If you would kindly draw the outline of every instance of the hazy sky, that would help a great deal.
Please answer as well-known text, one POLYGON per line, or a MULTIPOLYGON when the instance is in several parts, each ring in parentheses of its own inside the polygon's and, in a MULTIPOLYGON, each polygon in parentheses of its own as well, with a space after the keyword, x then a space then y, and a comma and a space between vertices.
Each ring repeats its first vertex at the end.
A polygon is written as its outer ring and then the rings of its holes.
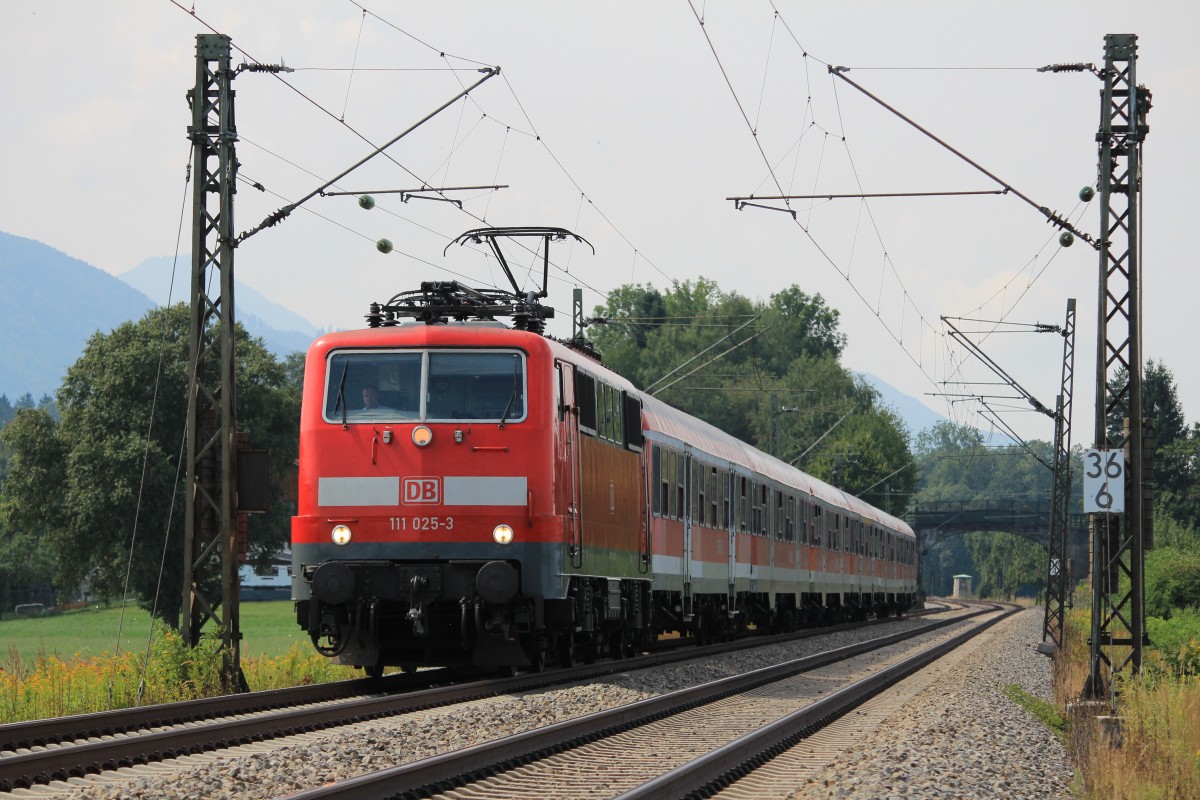
MULTIPOLYGON (((237 251, 237 278, 324 328, 357 328, 368 305, 430 279, 459 278, 478 285, 504 285, 499 269, 478 249, 447 246, 458 233, 485 224, 567 226, 596 246, 555 249, 550 301, 562 319, 551 332, 568 334, 572 286, 583 286, 588 311, 616 285, 711 279, 727 290, 762 299, 794 283, 838 309, 849 342, 844 361, 916 396, 939 391, 994 394, 995 388, 942 383, 994 378, 947 343, 940 316, 1061 324, 1068 296, 1079 300, 1074 441, 1091 444, 1098 256, 1081 241, 1065 250, 1039 213, 1009 194, 948 198, 793 201, 797 216, 751 208, 736 212, 729 195, 992 191, 997 185, 828 72, 830 64, 1038 203, 1097 231, 1099 204, 1080 205, 1078 191, 1095 180, 1101 81, 1092 75, 1038 73, 1043 64, 1103 61, 1104 33, 1139 34, 1138 80, 1154 93, 1144 164, 1144 351, 1173 369, 1189 423, 1200 417, 1199 321, 1200 274, 1195 265, 1200 87, 1196 4, 1180 2, 787 2, 397 2, 393 0, 20 2, 0 3, 0 66, 6 78, 5 180, 0 229, 43 242, 115 274, 163 254, 188 251, 186 93, 195 82, 195 36, 211 27, 232 37, 236 61, 284 62, 297 70, 281 77, 243 72, 235 81, 241 174, 234 226, 241 232, 325 182, 477 80, 482 65, 500 65, 502 73, 340 183, 344 192, 501 183, 508 189, 457 193, 465 206, 379 194, 377 208, 363 212, 350 197, 315 198, 282 224, 247 239, 237 251), (394 241, 396 252, 382 256, 373 245, 382 236, 394 241)), ((1053 406, 1063 354, 1060 336, 1006 333, 989 336, 984 350, 1044 403, 1053 406)), ((1051 439, 1051 420, 1029 412, 1004 417, 1026 437, 1051 439)), ((970 404, 923 398, 935 409, 964 421, 970 404)), ((534 264, 528 253, 513 258, 524 269, 534 264)))

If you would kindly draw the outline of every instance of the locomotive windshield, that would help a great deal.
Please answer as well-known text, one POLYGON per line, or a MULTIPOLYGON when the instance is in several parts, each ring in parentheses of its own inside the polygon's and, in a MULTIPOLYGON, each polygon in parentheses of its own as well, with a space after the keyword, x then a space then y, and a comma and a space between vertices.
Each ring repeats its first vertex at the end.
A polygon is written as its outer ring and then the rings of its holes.
POLYGON ((525 417, 525 372, 523 354, 510 351, 342 351, 333 353, 329 360, 326 382, 324 417, 328 422, 469 421, 506 423, 519 421, 525 417))

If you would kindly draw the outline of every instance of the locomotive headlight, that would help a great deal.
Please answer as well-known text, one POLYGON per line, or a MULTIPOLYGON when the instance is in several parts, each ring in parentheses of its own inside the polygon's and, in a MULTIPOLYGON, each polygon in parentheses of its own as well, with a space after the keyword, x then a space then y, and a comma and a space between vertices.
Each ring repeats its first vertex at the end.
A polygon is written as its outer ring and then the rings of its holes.
POLYGON ((346 545, 351 541, 352 535, 351 529, 347 526, 343 524, 339 524, 334 527, 331 532, 331 538, 334 543, 338 545, 346 545))
POLYGON ((496 526, 493 531, 493 539, 498 544, 505 545, 509 544, 513 541, 514 535, 513 529, 508 525, 502 524, 496 526))
POLYGON ((427 426, 419 425, 412 430, 412 440, 415 445, 419 447, 425 447, 432 441, 432 432, 427 426))

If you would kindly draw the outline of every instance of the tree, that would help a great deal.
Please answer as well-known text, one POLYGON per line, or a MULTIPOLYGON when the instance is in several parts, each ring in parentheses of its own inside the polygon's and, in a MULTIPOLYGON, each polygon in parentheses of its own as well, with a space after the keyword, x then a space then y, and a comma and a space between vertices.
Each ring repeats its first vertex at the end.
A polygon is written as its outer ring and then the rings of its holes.
POLYGON ((836 486, 898 517, 905 511, 909 493, 916 480, 916 466, 909 451, 906 426, 894 413, 885 408, 851 416, 826 440, 829 444, 805 467, 815 475, 823 477, 836 486))
POLYGON ((1042 587, 1046 582, 1046 553, 1044 548, 1019 536, 1002 532, 967 533, 964 538, 979 576, 976 592, 980 596, 1010 599, 1015 596, 1020 588, 1031 585, 1042 587))
MULTIPOLYGON (((21 410, 0 435, 12 453, 9 476, 0 492, 0 506, 10 526, 28 533, 53 556, 57 586, 73 589, 86 579, 100 596, 122 596, 128 570, 130 590, 167 622, 176 622, 181 599, 184 498, 179 492, 187 468, 181 464, 186 417, 189 308, 182 304, 150 311, 142 320, 91 336, 80 358, 69 368, 56 397, 62 420, 58 422, 45 408, 21 410)), ((293 370, 276 361, 261 342, 239 329, 236 374, 240 429, 248 433, 251 446, 271 448, 271 496, 283 499, 296 453, 300 390, 293 370)), ((251 518, 249 532, 253 547, 274 550, 287 538, 290 508, 278 501, 267 516, 251 518)))
POLYGON ((750 300, 734 292, 724 293, 716 283, 703 278, 676 283, 664 294, 648 286, 622 286, 609 295, 607 304, 595 312, 605 323, 592 329, 593 339, 608 364, 639 387, 733 435, 850 491, 876 490, 870 501, 883 505, 890 493, 906 496, 916 478, 908 448, 908 434, 898 416, 878 406, 878 393, 837 363, 847 341, 838 328, 839 312, 827 306, 820 295, 808 295, 795 285, 772 295, 768 303, 750 300), (837 453, 862 452, 853 462, 838 460, 837 453))
POLYGON ((22 524, 31 514, 27 504, 22 498, 37 497, 42 487, 54 485, 61 478, 61 453, 53 437, 54 419, 45 409, 37 409, 26 406, 14 410, 14 417, 0 434, 0 596, 17 603, 24 591, 33 587, 50 585, 54 574, 54 557, 42 543, 45 526, 37 522, 27 525, 22 524), (37 455, 28 459, 23 468, 12 473, 12 452, 26 446, 37 455))

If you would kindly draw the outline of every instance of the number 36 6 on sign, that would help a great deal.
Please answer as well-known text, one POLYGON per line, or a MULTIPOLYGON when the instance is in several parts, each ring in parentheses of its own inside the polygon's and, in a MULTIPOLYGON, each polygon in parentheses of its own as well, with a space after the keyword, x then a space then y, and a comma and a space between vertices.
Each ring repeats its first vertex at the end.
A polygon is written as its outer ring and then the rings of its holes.
POLYGON ((1125 464, 1124 455, 1121 450, 1108 450, 1088 449, 1083 452, 1083 467, 1084 513, 1123 513, 1125 504, 1125 464))

